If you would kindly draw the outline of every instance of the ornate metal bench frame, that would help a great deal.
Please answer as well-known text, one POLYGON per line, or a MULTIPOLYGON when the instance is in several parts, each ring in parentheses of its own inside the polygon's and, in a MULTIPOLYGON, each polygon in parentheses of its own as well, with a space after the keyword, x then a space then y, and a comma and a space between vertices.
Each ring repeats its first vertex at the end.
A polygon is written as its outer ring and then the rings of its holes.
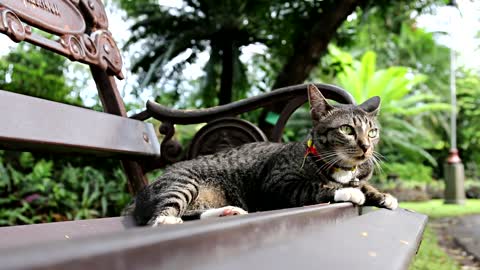
MULTIPOLYGON (((12 93, 0 90, 0 149, 37 150, 101 155, 120 158, 128 178, 130 190, 134 194, 147 184, 145 172, 185 159, 243 143, 257 141, 280 141, 285 124, 293 112, 307 100, 305 84, 279 89, 263 95, 208 109, 194 110, 176 110, 148 101, 145 111, 128 118, 115 81, 123 78, 121 54, 108 29, 108 20, 101 0, 0 0, 0 31, 16 42, 25 41, 89 65, 105 113, 101 113, 12 93), (287 104, 280 113, 269 138, 255 125, 236 117, 240 114, 280 101, 288 100, 287 104), (173 138, 176 124, 208 123, 196 135, 186 151, 173 138), (164 137, 160 145, 151 124, 142 121, 152 117, 161 121, 160 132, 164 137), (226 144, 210 143, 219 139, 226 139, 226 144), (44 31, 50 35, 39 34, 34 28, 44 31), (46 116, 52 117, 51 122, 42 120, 46 116), (91 130, 92 124, 103 128, 91 130)), ((318 264, 330 269, 406 269, 418 247, 427 217, 402 210, 395 211, 381 210, 359 216, 359 209, 347 203, 264 212, 210 221, 196 221, 181 225, 154 230, 147 228, 132 230, 132 220, 128 217, 17 226, 0 228, 0 269, 170 269, 175 268, 217 269, 272 268, 285 269, 299 266, 303 269, 317 269, 318 264)), ((342 103, 354 103, 352 97, 342 89, 331 85, 317 84, 326 97, 342 103)))

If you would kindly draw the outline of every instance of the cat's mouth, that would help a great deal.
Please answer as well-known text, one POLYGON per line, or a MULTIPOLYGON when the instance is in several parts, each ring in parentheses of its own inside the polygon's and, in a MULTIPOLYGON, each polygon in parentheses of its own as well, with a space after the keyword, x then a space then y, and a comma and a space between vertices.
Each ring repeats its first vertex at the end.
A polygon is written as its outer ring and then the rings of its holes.
POLYGON ((364 162, 370 158, 370 155, 363 153, 365 154, 359 154, 361 155, 354 156, 350 158, 352 164, 358 165, 364 162))
POLYGON ((364 154, 360 155, 353 158, 359 160, 363 160, 367 159, 367 158, 366 154, 364 154))
POLYGON ((342 158, 342 162, 340 162, 341 165, 350 166, 357 166, 363 163, 372 157, 371 156, 369 153, 362 153, 364 152, 358 153, 358 152, 354 154, 353 153, 348 156, 346 155, 341 155, 340 157, 342 158))

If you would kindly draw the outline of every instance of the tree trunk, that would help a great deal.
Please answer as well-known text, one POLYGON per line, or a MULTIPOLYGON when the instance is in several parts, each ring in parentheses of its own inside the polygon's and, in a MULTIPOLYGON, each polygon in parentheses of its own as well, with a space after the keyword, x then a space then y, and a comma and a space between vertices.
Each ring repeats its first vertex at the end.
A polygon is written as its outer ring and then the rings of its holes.
MULTIPOLYGON (((312 22, 311 30, 306 36, 301 36, 294 44, 294 53, 287 61, 278 75, 272 89, 303 83, 308 77, 311 72, 318 64, 321 57, 326 51, 329 43, 341 25, 346 19, 362 2, 358 0, 337 0, 324 8, 322 13, 317 16, 318 20, 312 22)), ((276 113, 280 113, 281 109, 285 107, 285 102, 277 103, 265 109, 260 116, 259 123, 260 128, 266 133, 267 137, 270 137, 271 130, 273 126, 265 121, 265 117, 269 111, 276 113)))
POLYGON ((233 45, 230 39, 224 39, 222 46, 222 65, 221 80, 220 91, 218 96, 219 100, 219 105, 229 104, 232 100, 233 76, 233 45))

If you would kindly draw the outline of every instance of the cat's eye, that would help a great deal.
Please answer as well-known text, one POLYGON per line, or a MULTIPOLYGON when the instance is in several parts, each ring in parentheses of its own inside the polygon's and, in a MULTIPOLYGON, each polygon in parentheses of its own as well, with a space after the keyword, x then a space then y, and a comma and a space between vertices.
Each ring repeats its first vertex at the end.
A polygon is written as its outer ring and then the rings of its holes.
POLYGON ((378 129, 371 129, 370 131, 369 129, 368 136, 371 138, 377 137, 378 133, 378 129))
POLYGON ((348 125, 344 125, 339 127, 340 132, 344 133, 342 134, 350 135, 354 135, 354 131, 352 127, 348 125))

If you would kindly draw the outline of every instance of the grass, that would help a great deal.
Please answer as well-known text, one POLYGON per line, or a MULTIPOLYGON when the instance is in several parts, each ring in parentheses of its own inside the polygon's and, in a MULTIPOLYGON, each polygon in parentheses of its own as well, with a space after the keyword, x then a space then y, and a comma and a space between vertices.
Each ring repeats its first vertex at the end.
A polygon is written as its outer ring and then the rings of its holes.
MULTIPOLYGON (((428 225, 427 225, 421 245, 417 255, 409 270, 460 270, 461 266, 447 255, 440 247, 434 230, 428 225)), ((428 215, 430 220, 438 218, 459 216, 471 214, 480 214, 480 200, 467 200, 465 205, 444 205, 442 200, 432 200, 425 202, 405 202, 400 204, 401 207, 413 210, 428 215)))
POLYGON ((432 200, 425 202, 405 202, 400 204, 400 207, 413 210, 417 212, 427 214, 431 218, 437 218, 459 216, 471 214, 480 214, 480 200, 475 199, 470 199, 466 201, 465 205, 443 204, 443 200, 432 200))
POLYGON ((454 260, 447 255, 445 251, 441 249, 438 243, 437 237, 433 229, 428 225, 427 225, 420 248, 414 260, 409 269, 412 270, 460 270, 461 266, 454 260))

